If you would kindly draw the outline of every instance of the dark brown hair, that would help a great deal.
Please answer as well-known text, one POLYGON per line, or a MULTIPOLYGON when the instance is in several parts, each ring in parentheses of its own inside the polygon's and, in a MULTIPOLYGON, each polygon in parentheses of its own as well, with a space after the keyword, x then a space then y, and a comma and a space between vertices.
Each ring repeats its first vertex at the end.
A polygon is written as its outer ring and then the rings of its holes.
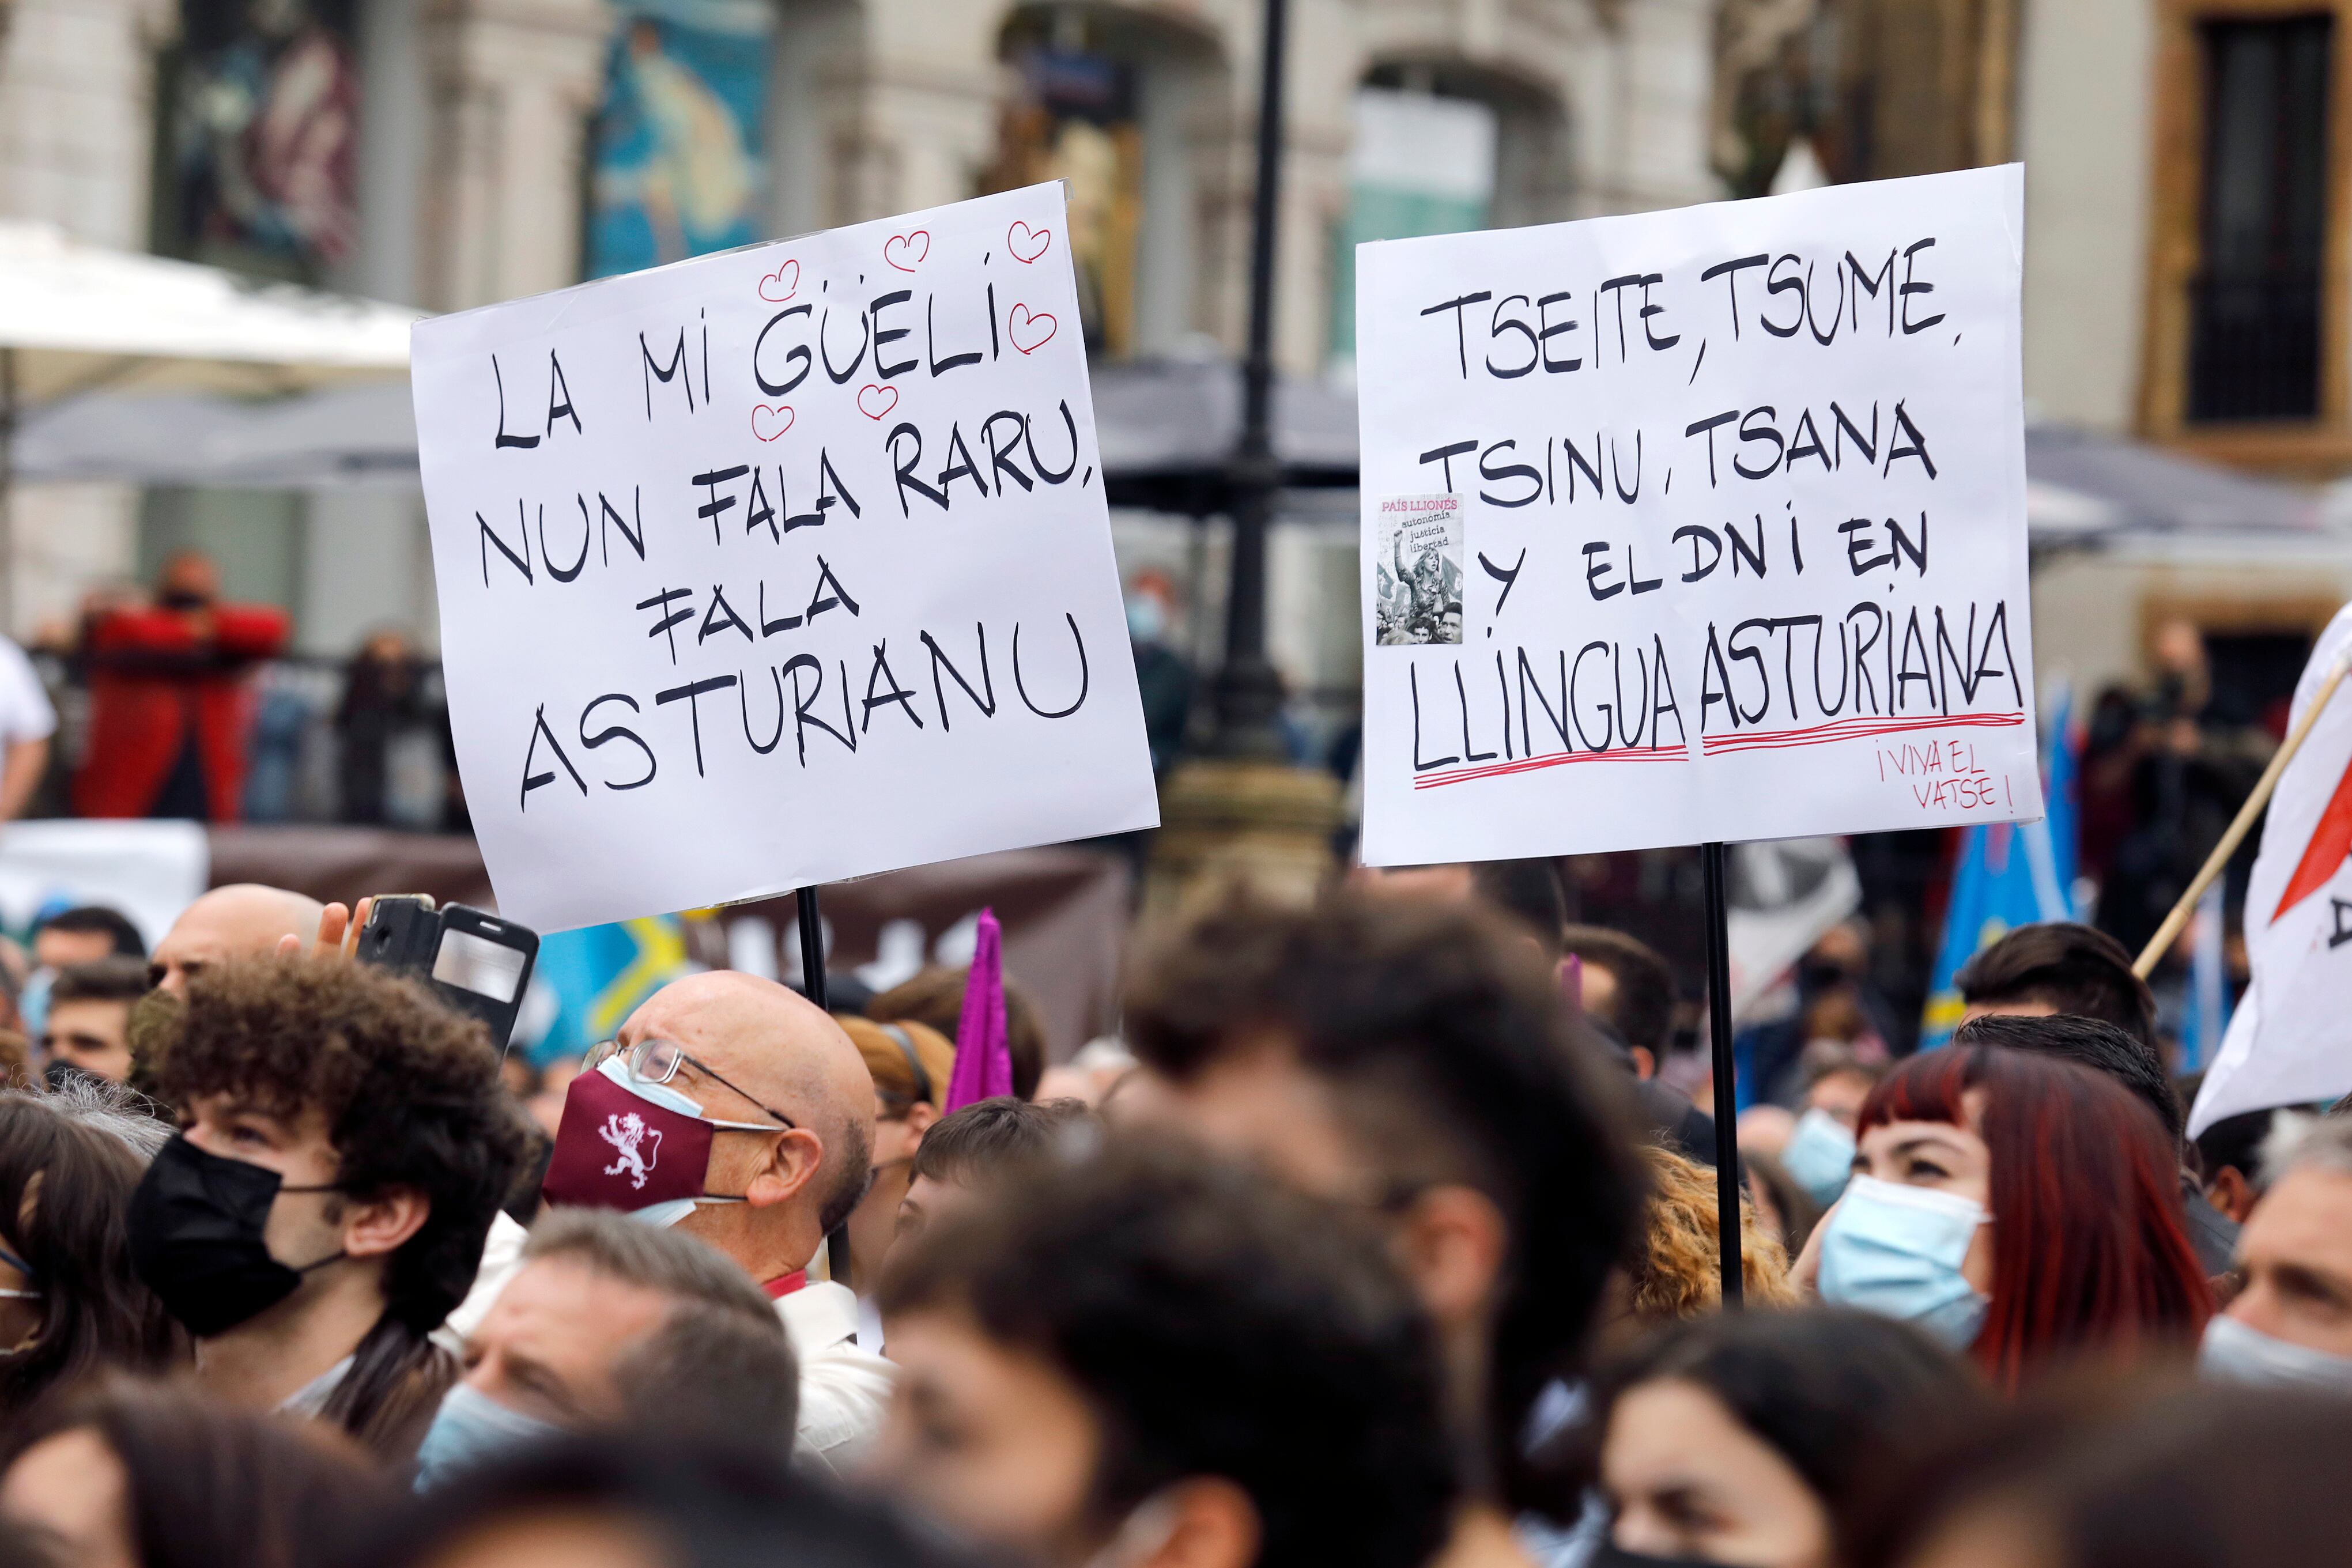
POLYGON ((1064 1098, 1034 1104, 1008 1095, 975 1102, 944 1117, 929 1130, 912 1157, 909 1176, 958 1185, 971 1185, 1051 1156, 1071 1126, 1091 1121, 1093 1114, 1082 1102, 1064 1098))
POLYGON ((139 957, 118 956, 63 967, 58 972, 50 992, 50 1004, 85 1001, 135 1002, 151 989, 146 962, 139 957))
POLYGON ((1612 928, 1573 924, 1564 928, 1563 953, 1579 957, 1585 965, 1607 969, 1615 983, 1614 999, 1603 1019, 1629 1046, 1638 1046, 1663 1056, 1671 1036, 1675 990, 1672 972, 1663 957, 1638 939, 1612 928))
POLYGON ((36 1093, 0 1092, 0 1239, 28 1265, 41 1297, 42 1325, 32 1343, 13 1355, 0 1356, 0 1423, 16 1417, 46 1391, 77 1382, 99 1369, 160 1371, 184 1355, 186 1343, 154 1296, 139 1281, 131 1266, 124 1226, 129 1198, 144 1174, 145 1163, 123 1140, 68 1118, 36 1093))
POLYGON ((115 1380, 50 1402, 10 1426, 0 1449, 0 1472, 47 1439, 75 1431, 90 1430, 125 1470, 130 1531, 142 1568, 215 1568, 230 1563, 255 1568, 321 1568, 346 1561, 394 1499, 359 1450, 336 1433, 275 1415, 237 1410, 186 1389, 115 1380))
POLYGON ((486 1237, 523 1155, 523 1134, 500 1084, 495 1053, 481 1025, 440 1005, 415 985, 382 970, 344 961, 272 956, 208 966, 192 979, 162 1063, 162 1089, 175 1106, 211 1094, 234 1094, 282 1117, 315 1109, 326 1123, 341 1192, 359 1199, 405 1187, 425 1195, 430 1210, 421 1228, 393 1255, 384 1279, 386 1307, 324 1413, 391 1455, 414 1441, 457 1369, 453 1359, 425 1338, 464 1298, 478 1270, 486 1237))
POLYGON ((1342 891, 1306 911, 1234 899, 1174 931, 1142 964, 1128 995, 1128 1035, 1141 1061, 1175 1081, 1190 1081, 1220 1060, 1276 1039, 1330 1092, 1333 1110, 1367 1161, 1394 1190, 1453 1182, 1481 1191, 1503 1214, 1509 1235, 1494 1311, 1487 1386, 1479 1392, 1481 1483, 1510 1504, 1573 1517, 1577 1500, 1527 1458, 1521 1435, 1543 1388, 1577 1371, 1606 1281, 1638 1232, 1647 1182, 1630 1133, 1630 1107, 1597 1043, 1573 1023, 1554 975, 1506 918, 1475 906, 1428 906, 1342 891))
POLYGON ((2116 1025, 2153 1047, 2155 1004, 2147 983, 2133 973, 2132 957, 2115 937, 2087 925, 2068 922, 2046 922, 2022 925, 2006 934, 1964 964, 1954 981, 1966 1005, 2040 1002, 2059 1013, 2093 1018, 2116 1025))
MULTIPOLYGON (((865 1016, 877 1022, 915 1021, 927 1025, 952 1043, 959 1032, 969 967, 955 968, 931 967, 870 999, 865 1016)), ((1008 1052, 1011 1058, 1013 1094, 1024 1101, 1033 1099, 1045 1069, 1047 1043, 1044 1021, 1034 1001, 1008 977, 1004 980, 1008 1052)))

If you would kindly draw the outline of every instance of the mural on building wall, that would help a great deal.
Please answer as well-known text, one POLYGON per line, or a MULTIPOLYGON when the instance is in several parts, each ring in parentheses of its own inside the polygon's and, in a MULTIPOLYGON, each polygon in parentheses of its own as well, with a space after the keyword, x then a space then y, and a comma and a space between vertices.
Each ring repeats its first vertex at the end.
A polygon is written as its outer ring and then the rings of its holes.
POLYGON ((307 279, 348 253, 357 237, 356 162, 361 93, 353 45, 353 0, 183 0, 181 45, 166 61, 167 167, 159 194, 158 249, 220 264, 307 279))
POLYGON ((1018 54, 1021 90, 1003 111, 997 163, 982 180, 983 192, 1012 189, 1053 179, 1066 181, 1070 239, 1087 346, 1090 350, 1121 359, 1134 351, 1138 246, 1143 203, 1142 139, 1137 115, 1136 71, 1130 64, 1108 55, 1065 47, 1032 47, 1018 54))
POLYGON ((586 271, 591 277, 625 273, 762 239, 762 125, 772 58, 772 9, 761 0, 622 0, 607 68, 605 100, 595 129, 586 271))

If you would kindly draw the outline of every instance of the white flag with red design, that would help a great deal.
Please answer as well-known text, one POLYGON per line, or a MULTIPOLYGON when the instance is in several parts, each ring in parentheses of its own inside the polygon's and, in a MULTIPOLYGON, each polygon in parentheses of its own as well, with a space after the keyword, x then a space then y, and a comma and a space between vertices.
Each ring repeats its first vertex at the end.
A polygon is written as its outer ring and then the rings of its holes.
MULTIPOLYGON (((2270 804, 2242 917, 2253 977, 2191 1111, 2191 1135, 2218 1120, 2245 1112, 2329 1100, 2352 1091, 2352 690, 2338 689, 2283 774, 2270 804)), ((2337 612, 2319 641, 2297 685, 2290 729, 2299 723, 2336 663, 2352 655, 2352 605, 2337 612)))

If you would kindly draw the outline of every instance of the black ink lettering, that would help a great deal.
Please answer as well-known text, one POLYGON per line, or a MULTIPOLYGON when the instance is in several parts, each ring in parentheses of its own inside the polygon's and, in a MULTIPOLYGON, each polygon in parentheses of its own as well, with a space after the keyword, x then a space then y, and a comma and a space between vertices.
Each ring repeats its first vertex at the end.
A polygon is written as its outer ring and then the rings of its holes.
POLYGON ((765 396, 775 397, 789 394, 804 381, 812 367, 813 356, 806 344, 796 344, 786 352, 785 361, 788 366, 797 361, 799 369, 783 382, 770 382, 762 368, 761 354, 768 333, 776 326, 790 317, 812 315, 813 307, 807 303, 777 311, 764 325, 755 340, 752 361, 755 382, 765 396))
POLYGON ((943 668, 985 717, 992 717, 997 708, 988 661, 984 625, 976 622, 975 627, 983 689, 977 693, 950 660, 935 638, 927 631, 920 633, 920 639, 929 654, 936 702, 943 733, 951 731, 940 675, 943 668))
POLYGON ((1419 314, 1425 317, 1450 310, 1454 313, 1457 333, 1457 351, 1463 379, 1467 380, 1466 346, 1466 333, 1463 325, 1462 311, 1467 305, 1487 301, 1492 298, 1491 291, 1482 290, 1423 308, 1419 314))
POLYGON ((654 781, 657 769, 656 757, 651 747, 637 733, 625 726, 614 724, 592 736, 588 732, 589 718, 598 707, 608 703, 624 703, 634 715, 640 711, 638 703, 626 694, 610 693, 593 699, 582 711, 579 727, 580 740, 584 749, 593 750, 617 740, 635 745, 644 755, 645 769, 641 778, 624 783, 604 781, 608 790, 622 791, 641 788, 654 781))
POLYGON ((1079 658, 1080 673, 1080 686, 1076 696, 1067 707, 1054 712, 1040 708, 1029 698, 1022 675, 1022 667, 1019 654, 1021 625, 1015 622, 1013 642, 1012 659, 1017 692, 1025 706, 1040 717, 1056 719, 1070 716, 1081 707, 1089 691, 1089 672, 1082 635, 1074 616, 1066 612, 1066 620, 1071 631, 1079 658))
POLYGON ((1737 275, 1743 268, 1767 266, 1769 259, 1768 254, 1758 254, 1714 265, 1702 272, 1701 282, 1707 281, 1719 276, 1726 277, 1735 341, 1739 338, 1739 319, 1737 294, 1737 275))
POLYGON ((526 750, 521 788, 519 797, 519 810, 527 810, 529 794, 532 789, 552 783, 556 778, 552 770, 536 774, 530 772, 539 738, 544 736, 555 756, 584 797, 588 793, 585 782, 563 751, 545 719, 543 703, 536 708, 533 728, 526 750))

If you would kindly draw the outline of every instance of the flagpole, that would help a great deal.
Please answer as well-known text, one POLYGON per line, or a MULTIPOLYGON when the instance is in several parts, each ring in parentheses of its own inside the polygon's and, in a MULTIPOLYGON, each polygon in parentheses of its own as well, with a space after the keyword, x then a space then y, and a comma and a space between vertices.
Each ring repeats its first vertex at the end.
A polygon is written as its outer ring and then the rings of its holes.
POLYGON ((2348 648, 2332 666, 2304 715, 2282 744, 2237 814, 2196 875, 2133 964, 2134 974, 2144 980, 2190 919, 2200 898, 2220 873, 2263 810, 2289 762, 2298 751, 2336 689, 2352 669, 2352 648, 2348 648))

